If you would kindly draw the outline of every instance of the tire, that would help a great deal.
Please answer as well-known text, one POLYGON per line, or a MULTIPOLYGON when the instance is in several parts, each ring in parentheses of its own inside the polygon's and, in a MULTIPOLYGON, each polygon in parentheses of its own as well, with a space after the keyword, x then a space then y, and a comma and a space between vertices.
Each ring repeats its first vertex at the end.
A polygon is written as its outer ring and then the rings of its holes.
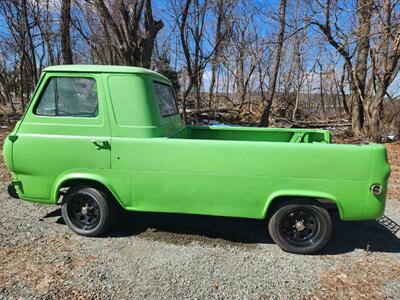
POLYGON ((324 248, 330 239, 332 231, 332 221, 328 211, 314 202, 308 201, 299 201, 295 202, 291 201, 282 204, 275 210, 268 224, 268 229, 271 237, 276 244, 283 250, 287 252, 301 254, 313 254, 318 252, 324 248))
POLYGON ((100 236, 107 232, 111 225, 115 215, 115 206, 113 200, 104 192, 96 188, 84 186, 71 187, 64 197, 61 210, 62 212, 62 217, 71 230, 80 235, 89 237, 100 236))

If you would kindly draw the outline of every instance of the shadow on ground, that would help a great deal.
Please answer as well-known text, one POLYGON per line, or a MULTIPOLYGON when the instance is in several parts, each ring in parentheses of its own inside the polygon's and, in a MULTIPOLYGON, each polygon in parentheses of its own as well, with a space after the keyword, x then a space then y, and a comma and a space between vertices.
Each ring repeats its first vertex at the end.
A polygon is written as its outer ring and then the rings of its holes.
MULTIPOLYGON (((173 244, 189 244, 193 242, 199 242, 205 244, 227 244, 244 246, 250 248, 255 247, 259 244, 273 243, 267 232, 267 226, 265 221, 249 219, 218 217, 179 214, 123 212, 107 236, 117 238, 121 237, 136 236, 146 239, 160 241, 173 244)), ((356 249, 362 249, 375 252, 400 253, 400 240, 393 231, 393 226, 399 226, 393 220, 388 219, 392 222, 389 226, 386 222, 381 223, 377 221, 355 221, 349 222, 335 221, 331 240, 322 254, 333 255, 351 252, 356 249)), ((61 210, 57 209, 47 214, 44 218, 58 217, 55 223, 65 224, 61 217, 61 210)))

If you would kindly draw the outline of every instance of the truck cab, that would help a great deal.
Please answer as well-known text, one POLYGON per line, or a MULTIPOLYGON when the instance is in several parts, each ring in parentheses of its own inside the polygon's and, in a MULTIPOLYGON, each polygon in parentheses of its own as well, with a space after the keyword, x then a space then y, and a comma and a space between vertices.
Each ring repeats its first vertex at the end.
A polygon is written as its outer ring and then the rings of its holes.
POLYGON ((157 73, 143 68, 114 66, 69 65, 49 67, 45 69, 25 113, 5 142, 4 147, 4 159, 13 176, 10 192, 24 200, 49 204, 62 204, 63 217, 72 230, 79 234, 90 236, 104 234, 115 218, 114 214, 120 208, 132 211, 185 213, 263 219, 268 219, 270 236, 286 251, 301 253, 312 253, 323 248, 330 237, 331 226, 330 209, 335 209, 343 220, 360 220, 378 218, 384 211, 388 176, 390 171, 385 148, 380 145, 334 145, 329 131, 322 130, 204 126, 184 126, 179 113, 175 94, 169 79, 157 73))

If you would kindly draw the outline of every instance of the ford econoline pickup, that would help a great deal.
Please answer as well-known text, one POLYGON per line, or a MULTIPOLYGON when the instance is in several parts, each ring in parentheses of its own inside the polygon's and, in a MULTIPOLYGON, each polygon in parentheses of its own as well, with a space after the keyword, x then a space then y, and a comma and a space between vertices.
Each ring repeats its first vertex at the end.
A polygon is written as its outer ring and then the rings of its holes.
POLYGON ((332 213, 336 214, 343 220, 360 220, 375 219, 383 214, 390 168, 385 147, 377 144, 363 145, 332 144, 330 131, 283 128, 252 128, 217 126, 184 126, 178 110, 176 97, 169 79, 157 73, 143 68, 114 66, 67 65, 49 67, 45 69, 24 115, 4 143, 4 161, 13 175, 9 190, 10 195, 24 200, 49 204, 61 204, 62 216, 68 226, 76 233, 86 236, 100 236, 109 229, 119 209, 131 211, 193 214, 261 219, 265 219, 271 239, 285 251, 306 254, 318 252, 328 243, 332 229, 332 213))

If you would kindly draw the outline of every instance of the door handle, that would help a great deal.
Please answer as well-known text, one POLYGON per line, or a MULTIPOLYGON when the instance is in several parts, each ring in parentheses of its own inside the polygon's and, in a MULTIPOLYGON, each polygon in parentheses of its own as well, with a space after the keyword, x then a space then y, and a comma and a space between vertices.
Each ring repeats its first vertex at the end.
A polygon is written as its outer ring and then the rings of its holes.
POLYGON ((104 139, 92 139, 91 142, 95 145, 97 150, 104 149, 108 149, 109 147, 109 141, 104 139))

